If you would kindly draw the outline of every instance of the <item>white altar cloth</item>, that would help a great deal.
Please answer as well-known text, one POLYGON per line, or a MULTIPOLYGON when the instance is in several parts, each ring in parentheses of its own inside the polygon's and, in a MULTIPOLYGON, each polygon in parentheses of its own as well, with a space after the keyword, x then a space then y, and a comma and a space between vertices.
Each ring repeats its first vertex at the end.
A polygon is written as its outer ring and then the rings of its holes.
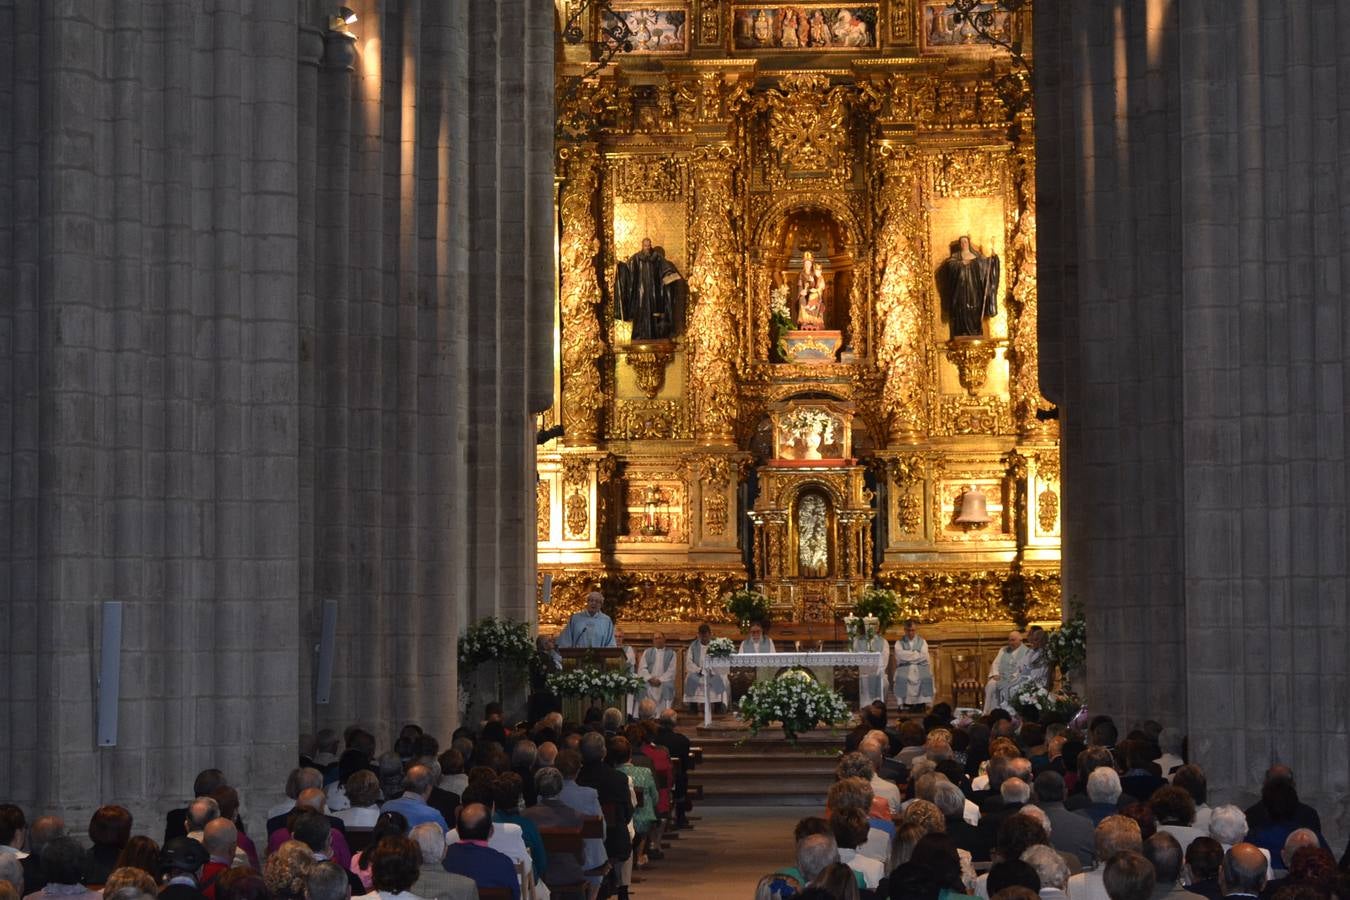
MULTIPOLYGON (((878 659, 878 652, 818 651, 804 651, 800 652, 739 653, 724 657, 708 657, 704 663, 705 676, 708 669, 729 670, 733 668, 749 668, 799 666, 808 668, 841 666, 852 667, 875 666, 878 659)), ((704 727, 711 726, 712 718, 708 692, 704 689, 704 727)))

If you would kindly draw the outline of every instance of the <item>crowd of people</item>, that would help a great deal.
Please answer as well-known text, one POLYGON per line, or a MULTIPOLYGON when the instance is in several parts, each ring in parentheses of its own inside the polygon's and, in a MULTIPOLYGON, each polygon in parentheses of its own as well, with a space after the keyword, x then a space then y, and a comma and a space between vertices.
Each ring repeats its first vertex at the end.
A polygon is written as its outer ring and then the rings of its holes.
POLYGON ((756 900, 889 897, 898 900, 950 900, 972 896, 988 900, 1146 900, 1231 897, 1254 900, 1350 900, 1350 845, 1338 862, 1324 837, 1318 812, 1299 799, 1294 774, 1287 766, 1273 765, 1266 773, 1258 802, 1245 810, 1233 805, 1210 806, 1204 769, 1187 761, 1184 735, 1150 720, 1138 724, 1122 738, 1114 720, 1100 715, 1080 730, 1063 723, 1018 722, 1002 708, 976 718, 953 719, 951 707, 938 703, 927 715, 889 723, 886 708, 879 700, 861 709, 858 726, 849 733, 821 816, 802 818, 795 827, 795 862, 760 879, 756 900))
POLYGON ((284 784, 284 797, 263 814, 248 813, 259 841, 251 839, 237 792, 220 769, 207 769, 196 777, 191 801, 166 813, 162 836, 144 833, 124 806, 106 805, 94 812, 86 835, 78 836, 56 815, 30 816, 14 804, 0 804, 0 900, 147 900, 156 896, 172 900, 461 900, 491 896, 545 900, 555 892, 587 900, 626 899, 634 872, 661 858, 664 829, 687 828, 690 741, 678 731, 678 714, 646 700, 630 716, 617 709, 591 710, 583 723, 568 723, 555 711, 533 723, 505 724, 500 704, 489 704, 480 727, 455 730, 447 747, 412 723, 382 753, 373 734, 360 725, 303 738, 298 764, 284 784))

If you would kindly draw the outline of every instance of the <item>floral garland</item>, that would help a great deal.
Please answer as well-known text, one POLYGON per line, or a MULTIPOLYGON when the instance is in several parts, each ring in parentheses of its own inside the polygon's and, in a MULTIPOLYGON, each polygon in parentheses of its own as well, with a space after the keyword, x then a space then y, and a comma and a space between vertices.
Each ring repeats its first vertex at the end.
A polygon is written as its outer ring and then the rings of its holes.
POLYGON ((768 623, 770 608, 769 599, 757 591, 743 588, 726 595, 723 605, 724 609, 736 619, 742 629, 748 629, 751 623, 757 621, 768 623))
POLYGON ((1080 604, 1074 603, 1072 617, 1060 627, 1049 632, 1046 639, 1046 652, 1049 658, 1067 677, 1068 670, 1081 668, 1086 660, 1086 623, 1080 604))
POLYGON ((900 606, 898 594, 889 588, 873 586, 866 589, 854 603, 853 614, 860 618, 874 617, 879 623, 880 630, 883 632, 893 624, 900 615, 900 606))
POLYGON ((458 663, 461 673, 470 672, 484 662, 495 661, 502 663, 504 668, 524 666, 534 654, 535 648, 526 623, 488 617, 473 624, 458 641, 458 663))
POLYGON ((1062 688, 1052 691, 1048 689, 1042 684, 1034 682, 1027 682, 1015 688, 1010 697, 1010 701, 1015 710, 1024 718, 1037 719, 1049 714, 1068 718, 1082 707, 1082 698, 1070 690, 1062 688))
POLYGON ((785 284, 771 291, 770 300, 771 317, 770 321, 774 348, 780 360, 785 360, 787 353, 787 333, 795 329, 796 325, 792 318, 788 302, 788 291, 785 284))
POLYGON ((715 659, 731 657, 736 651, 735 643, 730 639, 723 637, 711 639, 705 650, 707 657, 715 659))
POLYGON ((780 723, 788 739, 795 742, 799 734, 810 730, 821 724, 836 725, 846 723, 850 716, 850 708, 840 694, 816 681, 809 673, 799 669, 791 669, 771 680, 761 680, 752 685, 741 701, 738 716, 747 723, 755 734, 775 721, 780 723))
POLYGON ((562 697, 599 697, 612 700, 641 691, 645 683, 637 674, 615 669, 602 669, 597 666, 583 666, 571 670, 549 675, 547 681, 550 690, 562 697))

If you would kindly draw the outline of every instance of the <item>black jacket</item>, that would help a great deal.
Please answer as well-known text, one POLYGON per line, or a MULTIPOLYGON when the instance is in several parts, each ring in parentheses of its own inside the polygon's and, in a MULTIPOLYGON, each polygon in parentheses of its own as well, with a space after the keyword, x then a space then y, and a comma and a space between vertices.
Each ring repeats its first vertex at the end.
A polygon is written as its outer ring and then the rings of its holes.
POLYGON ((631 852, 631 844, 626 827, 633 815, 628 777, 616 769, 601 762, 583 765, 576 780, 579 785, 597 790, 598 799, 608 818, 611 808, 614 814, 613 824, 620 826, 607 828, 605 843, 606 849, 611 859, 626 860, 631 852))

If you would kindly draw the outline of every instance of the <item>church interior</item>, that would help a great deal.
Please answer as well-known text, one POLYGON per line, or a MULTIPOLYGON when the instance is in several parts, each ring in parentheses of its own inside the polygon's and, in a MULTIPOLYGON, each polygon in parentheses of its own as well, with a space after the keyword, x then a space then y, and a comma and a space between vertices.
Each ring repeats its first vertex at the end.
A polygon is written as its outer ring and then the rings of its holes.
POLYGON ((1350 5, 1219 0, 869 0, 770 4, 754 0, 144 0, 56 4, 0 5, 0 703, 0 899, 101 890, 112 900, 205 898, 206 869, 169 865, 234 841, 227 900, 578 896, 591 900, 824 891, 833 898, 988 895, 1024 861, 1044 888, 1059 875, 1032 862, 1039 842, 1065 856, 1068 897, 1102 897, 1135 866, 1150 885, 1219 896, 1221 877, 1269 896, 1350 898, 1350 324, 1341 272, 1350 270, 1350 101, 1350 5), (119 890, 93 823, 110 819, 156 845, 137 888, 119 890), (444 826, 433 852, 374 820, 386 806, 444 826), (269 869, 317 833, 354 833, 346 885, 336 842, 316 837, 297 881, 269 869), (364 843, 422 867, 421 884, 359 867, 364 843), (1203 839, 1218 849, 1213 875, 1166 862, 1203 839), (940 852, 966 867, 942 885, 913 856, 940 852), (543 871, 541 829, 584 869, 543 871), (1055 823, 1008 857, 1027 818, 1055 823), (1066 834, 1083 827, 1089 845, 1074 866, 1066 834), (965 812, 940 809, 945 787, 957 787, 965 812))

